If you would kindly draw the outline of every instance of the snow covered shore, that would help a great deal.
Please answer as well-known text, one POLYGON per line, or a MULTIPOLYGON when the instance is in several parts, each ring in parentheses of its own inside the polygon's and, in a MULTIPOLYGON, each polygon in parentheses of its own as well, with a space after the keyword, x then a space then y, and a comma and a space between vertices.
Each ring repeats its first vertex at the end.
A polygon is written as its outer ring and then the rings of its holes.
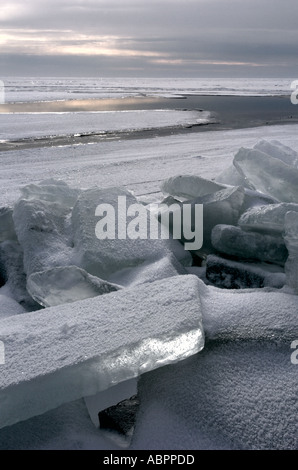
POLYGON ((49 178, 60 179, 75 187, 86 188, 97 186, 104 188, 119 186, 124 186, 139 196, 148 194, 148 201, 155 197, 151 193, 156 193, 156 198, 161 199, 160 183, 169 177, 181 174, 194 174, 210 179, 214 178, 222 171, 230 166, 234 155, 240 147, 252 147, 261 139, 278 140, 292 148, 298 150, 298 125, 283 125, 234 130, 221 132, 209 131, 203 134, 199 133, 130 141, 107 141, 94 144, 68 145, 62 147, 30 149, 19 151, 0 152, 0 161, 1 167, 0 182, 2 190, 1 201, 3 205, 13 204, 19 195, 19 188, 27 184, 36 183, 49 178))

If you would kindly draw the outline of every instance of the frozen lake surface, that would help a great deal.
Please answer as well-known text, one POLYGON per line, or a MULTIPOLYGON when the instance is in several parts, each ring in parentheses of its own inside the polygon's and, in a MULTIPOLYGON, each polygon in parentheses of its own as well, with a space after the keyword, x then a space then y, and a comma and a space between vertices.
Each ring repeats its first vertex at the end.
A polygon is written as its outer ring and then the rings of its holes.
POLYGON ((226 95, 249 96, 272 96, 281 95, 286 96, 291 94, 291 79, 233 79, 221 78, 215 79, 177 78, 173 79, 169 78, 100 78, 57 78, 3 77, 5 88, 6 102, 50 101, 75 99, 106 98, 117 98, 141 96, 158 96, 169 97, 185 95, 226 95))

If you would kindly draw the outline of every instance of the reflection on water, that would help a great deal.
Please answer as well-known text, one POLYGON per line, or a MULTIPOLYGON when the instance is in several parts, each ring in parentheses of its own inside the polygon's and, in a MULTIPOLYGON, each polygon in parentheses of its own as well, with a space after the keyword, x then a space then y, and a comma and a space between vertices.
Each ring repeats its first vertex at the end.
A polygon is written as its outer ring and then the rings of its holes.
POLYGON ((222 96, 186 95, 182 98, 150 97, 146 96, 136 97, 58 101, 41 102, 13 103, 0 104, 0 113, 43 113, 109 111, 142 110, 162 109, 191 110, 204 110, 216 115, 224 127, 229 128, 236 128, 257 125, 287 122, 297 122, 298 118, 298 106, 293 105, 289 97, 273 96, 260 96, 256 97, 240 96, 222 96))
POLYGON ((54 101, 15 103, 0 104, 0 113, 35 113, 66 112, 111 111, 131 110, 165 108, 167 103, 168 105, 170 100, 165 98, 151 97, 142 97, 138 98, 129 98, 107 99, 93 99, 61 101, 54 101))

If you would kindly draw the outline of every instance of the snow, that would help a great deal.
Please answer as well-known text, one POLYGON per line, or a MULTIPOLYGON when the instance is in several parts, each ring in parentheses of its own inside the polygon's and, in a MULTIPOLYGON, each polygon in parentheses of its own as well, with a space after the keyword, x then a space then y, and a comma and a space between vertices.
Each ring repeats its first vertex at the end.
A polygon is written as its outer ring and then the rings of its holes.
MULTIPOLYGON (((130 450, 183 450, 297 450, 297 366, 291 365, 289 344, 279 344, 274 341, 267 341, 256 335, 253 341, 232 341, 229 334, 229 340, 209 342, 201 353, 188 360, 142 376, 139 384, 140 408, 132 444, 130 450)), ((259 308, 259 303, 255 311, 257 315, 259 308)))
POLYGON ((141 410, 139 414, 133 447, 135 449, 185 449, 274 449, 296 449, 296 422, 297 412, 296 369, 291 365, 289 345, 292 337, 297 337, 298 331, 297 299, 293 296, 277 292, 243 291, 224 291, 214 288, 203 286, 204 294, 202 298, 204 308, 203 323, 207 340, 217 340, 207 344, 202 353, 189 360, 163 370, 151 373, 141 378, 140 387, 141 410))
POLYGON ((2 190, 2 205, 10 205, 14 204, 19 194, 19 188, 27 184, 38 183, 46 178, 53 178, 57 180, 63 180, 73 187, 86 188, 97 186, 104 188, 122 186, 134 191, 136 195, 150 195, 149 201, 152 202, 152 193, 156 193, 156 198, 161 199, 160 188, 161 182, 172 176, 191 174, 208 179, 214 178, 232 163, 235 154, 241 146, 252 147, 261 139, 276 139, 293 148, 298 150, 298 125, 282 125, 225 131, 225 132, 210 131, 203 133, 199 133, 142 139, 113 141, 108 141, 86 145, 82 145, 45 148, 44 147, 18 151, 16 150, 0 153, 0 161, 1 167, 0 182, 2 190))
POLYGON ((166 364, 176 362, 196 353, 203 348, 204 342, 198 286, 199 281, 194 275, 179 276, 84 300, 18 316, 16 321, 14 316, 0 321, 0 339, 5 345, 6 364, 1 366, 0 389, 1 404, 0 428, 42 413, 68 402, 99 392, 119 383, 166 364))
POLYGON ((132 449, 283 449, 297 449, 297 443, 297 372, 290 361, 290 343, 292 338, 298 337, 298 322, 297 297, 284 293, 259 290, 238 290, 228 291, 206 286, 200 282, 200 295, 203 307, 203 323, 206 336, 206 344, 204 350, 197 355, 176 365, 152 372, 140 378, 139 389, 141 406, 132 445, 132 449))
POLYGON ((28 448, 36 450, 63 450, 67 449, 78 450, 104 450, 119 449, 119 446, 113 443, 110 438, 96 428, 91 420, 84 400, 82 399, 61 406, 44 414, 2 429, 0 429, 0 450, 27 450, 28 448))
POLYGON ((60 136, 92 134, 101 134, 117 131, 122 131, 143 130, 157 128, 177 126, 188 126, 196 124, 205 124, 210 122, 210 112, 167 110, 156 110, 110 111, 59 113, 22 113, 0 114, 0 139, 3 141, 43 138, 47 137, 60 136))

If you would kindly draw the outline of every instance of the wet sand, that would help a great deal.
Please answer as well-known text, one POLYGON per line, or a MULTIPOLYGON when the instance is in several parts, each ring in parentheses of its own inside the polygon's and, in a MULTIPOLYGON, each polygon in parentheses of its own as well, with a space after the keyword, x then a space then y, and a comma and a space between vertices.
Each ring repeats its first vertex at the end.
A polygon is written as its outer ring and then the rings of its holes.
POLYGON ((191 132, 202 132, 210 130, 221 130, 255 127, 266 125, 298 123, 298 105, 292 105, 290 97, 273 96, 275 97, 217 96, 188 95, 181 98, 139 97, 135 98, 88 100, 81 100, 46 102, 4 104, 0 105, 0 113, 7 113, 20 112, 29 113, 107 111, 167 109, 180 110, 205 110, 211 112, 213 123, 194 125, 186 127, 178 126, 156 129, 142 130, 130 132, 108 132, 103 134, 89 133, 84 133, 79 136, 57 136, 50 138, 25 139, 12 141, 0 144, 1 151, 23 148, 44 147, 62 145, 73 145, 81 143, 91 143, 106 140, 137 139, 191 132))

